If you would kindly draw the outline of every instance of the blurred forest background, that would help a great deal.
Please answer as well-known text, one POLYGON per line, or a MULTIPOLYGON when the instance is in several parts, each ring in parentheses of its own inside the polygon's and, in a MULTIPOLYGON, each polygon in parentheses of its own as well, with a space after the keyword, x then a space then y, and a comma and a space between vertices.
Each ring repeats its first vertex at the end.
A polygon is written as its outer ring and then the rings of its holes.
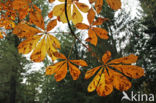
MULTIPOLYGON (((81 75, 77 81, 73 81, 71 77, 68 73, 66 78, 60 82, 56 82, 53 76, 45 76, 45 68, 51 63, 47 58, 44 62, 44 67, 37 71, 28 72, 31 68, 32 62, 28 60, 17 52, 17 47, 20 41, 18 38, 10 34, 4 39, 0 40, 0 103, 131 103, 126 100, 121 101, 123 94, 115 89, 111 95, 104 97, 98 96, 96 92, 90 93, 87 92, 87 87, 89 83, 92 79, 84 80, 84 75, 86 71, 98 65, 96 58, 86 50, 82 48, 82 46, 78 41, 74 46, 74 48, 71 55, 71 59, 78 59, 82 58, 88 63, 89 67, 83 68, 81 75)), ((156 0, 139 0, 141 8, 133 18, 131 13, 126 11, 124 8, 118 11, 118 14, 104 4, 101 14, 105 17, 110 18, 110 20, 104 23, 101 27, 106 28, 109 33, 110 38, 106 41, 102 40, 101 41, 99 37, 98 45, 96 48, 89 44, 88 45, 92 46, 97 55, 101 57, 105 52, 106 50, 110 50, 112 53, 112 58, 118 58, 132 53, 136 54, 139 58, 137 65, 142 67, 145 69, 146 75, 140 79, 134 80, 130 80, 133 84, 132 88, 126 92, 130 94, 131 91, 137 92, 140 91, 143 93, 156 95, 156 33, 156 0)), ((67 55, 71 47, 71 45, 74 41, 72 36, 66 33, 62 34, 55 34, 60 40, 62 47, 61 52, 67 55)), ((42 13, 45 18, 49 10, 51 9, 45 1, 46 0, 34 0, 33 2, 39 6, 43 10, 42 13)), ((73 26, 76 34, 79 38, 83 39, 83 32, 76 31, 73 26)), ((142 103, 147 103, 145 102, 139 102, 142 103)))

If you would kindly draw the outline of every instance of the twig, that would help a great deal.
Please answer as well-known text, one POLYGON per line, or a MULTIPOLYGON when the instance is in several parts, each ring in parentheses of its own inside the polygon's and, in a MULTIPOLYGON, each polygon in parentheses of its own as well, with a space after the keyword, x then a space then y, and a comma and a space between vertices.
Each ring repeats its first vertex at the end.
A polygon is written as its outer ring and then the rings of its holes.
POLYGON ((73 31, 71 26, 69 20, 67 12, 67 0, 65 0, 65 14, 69 28, 73 37, 79 41, 85 48, 89 49, 87 45, 86 45, 77 37, 73 31))

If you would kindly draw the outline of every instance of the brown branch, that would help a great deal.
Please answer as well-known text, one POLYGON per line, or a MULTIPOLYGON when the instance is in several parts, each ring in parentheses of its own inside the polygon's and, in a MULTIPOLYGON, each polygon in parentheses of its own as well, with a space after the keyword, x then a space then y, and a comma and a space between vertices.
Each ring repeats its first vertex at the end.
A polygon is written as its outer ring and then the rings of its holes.
POLYGON ((86 45, 77 37, 72 29, 71 24, 70 24, 67 12, 67 0, 65 0, 65 14, 69 28, 73 37, 79 41, 85 48, 89 49, 87 45, 86 45))

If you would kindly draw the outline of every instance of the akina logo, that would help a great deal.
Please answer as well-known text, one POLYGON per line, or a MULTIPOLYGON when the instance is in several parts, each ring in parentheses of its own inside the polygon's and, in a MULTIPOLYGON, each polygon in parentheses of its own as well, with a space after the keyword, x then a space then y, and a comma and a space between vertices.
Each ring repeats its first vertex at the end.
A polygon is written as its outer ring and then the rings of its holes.
POLYGON ((140 102, 141 100, 141 102, 146 101, 152 102, 155 101, 155 97, 154 94, 150 93, 151 94, 145 94, 140 92, 134 93, 136 92, 131 91, 131 95, 129 97, 128 95, 125 91, 121 93, 123 93, 123 98, 122 96, 121 101, 125 100, 132 101, 138 102, 136 101, 140 102))

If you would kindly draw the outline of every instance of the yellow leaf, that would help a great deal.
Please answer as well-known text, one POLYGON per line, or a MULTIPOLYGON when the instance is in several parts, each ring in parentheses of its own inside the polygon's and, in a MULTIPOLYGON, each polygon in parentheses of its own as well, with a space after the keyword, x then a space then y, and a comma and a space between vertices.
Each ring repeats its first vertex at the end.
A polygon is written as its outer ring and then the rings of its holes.
POLYGON ((77 2, 75 3, 80 10, 81 11, 85 13, 87 13, 89 9, 89 8, 86 4, 77 2))
POLYGON ((111 52, 109 51, 105 51, 107 52, 103 55, 102 60, 105 65, 111 57, 111 52))
POLYGON ((109 33, 104 29, 96 27, 92 29, 94 30, 93 31, 102 39, 108 39, 109 38, 107 34, 109 33))
POLYGON ((73 80, 77 80, 78 79, 81 72, 80 71, 78 68, 69 62, 68 61, 69 69, 70 73, 73 79, 73 80))
POLYGON ((88 88, 88 92, 92 92, 96 89, 100 79, 102 72, 102 68, 97 74, 89 85, 88 88))
POLYGON ((88 14, 87 16, 90 26, 93 22, 95 17, 95 13, 92 7, 88 12, 88 14))
POLYGON ((27 54, 31 52, 35 47, 41 37, 41 36, 36 35, 34 36, 29 38, 20 43, 18 47, 18 52, 23 54, 27 54))
MULTIPOLYGON (((61 16, 60 14, 60 21, 64 22, 62 23, 67 23, 67 19, 65 13, 65 7, 64 10, 62 14, 61 16)), ((69 3, 67 6, 67 13, 69 21, 70 21, 72 17, 71 16, 71 5, 69 3)))
POLYGON ((144 76, 144 69, 140 67, 132 65, 111 65, 109 66, 113 67, 123 73, 127 76, 131 78, 137 79, 143 76, 144 76))
POLYGON ((83 60, 71 60, 69 61, 75 64, 83 67, 84 66, 88 66, 86 62, 83 60))
POLYGON ((78 23, 77 25, 76 23, 76 28, 81 29, 89 29, 89 26, 83 23, 78 23))
POLYGON ((53 20, 52 20, 48 23, 47 27, 47 31, 49 31, 53 29, 57 24, 57 20, 55 19, 53 20))
POLYGON ((104 71, 101 75, 100 80, 99 82, 96 90, 99 96, 105 96, 106 95, 105 90, 106 92, 106 88, 104 87, 106 87, 105 80, 105 73, 104 71))
POLYGON ((53 40, 50 39, 48 35, 47 38, 47 52, 50 57, 51 57, 52 61, 55 61, 57 58, 52 54, 55 52, 57 52, 57 50, 53 45, 54 41, 53 43, 53 40))
POLYGON ((52 41, 52 45, 56 48, 61 48, 60 45, 60 44, 59 40, 55 37, 49 34, 47 35, 49 36, 51 43, 52 41))
POLYGON ((85 79, 89 79, 91 77, 98 71, 101 66, 97 66, 99 67, 96 67, 92 69, 87 71, 85 75, 85 79))
POLYGON ((133 54, 130 55, 125 57, 124 57, 116 59, 113 60, 108 63, 111 64, 116 64, 121 63, 128 64, 135 63, 137 61, 138 57, 133 54))
POLYGON ((65 10, 65 6, 64 8, 65 5, 63 4, 59 4, 61 5, 56 5, 53 9, 53 15, 56 16, 61 16, 65 10))
POLYGON ((117 10, 121 8, 121 1, 119 0, 106 0, 107 3, 113 10, 117 10))
POLYGON ((67 63, 64 63, 56 73, 55 75, 54 75, 57 82, 60 81, 65 78, 65 77, 67 73, 67 63))
POLYGON ((75 24, 80 23, 83 21, 83 17, 79 10, 77 9, 75 5, 73 5, 72 19, 73 24, 77 25, 75 24))
POLYGON ((45 36, 37 45, 32 54, 31 55, 31 60, 35 62, 39 62, 43 61, 46 55, 47 50, 46 45, 45 36))
POLYGON ((61 62, 59 62, 53 65, 47 67, 46 70, 46 75, 52 75, 57 72, 60 68, 65 62, 63 61, 61 62))

